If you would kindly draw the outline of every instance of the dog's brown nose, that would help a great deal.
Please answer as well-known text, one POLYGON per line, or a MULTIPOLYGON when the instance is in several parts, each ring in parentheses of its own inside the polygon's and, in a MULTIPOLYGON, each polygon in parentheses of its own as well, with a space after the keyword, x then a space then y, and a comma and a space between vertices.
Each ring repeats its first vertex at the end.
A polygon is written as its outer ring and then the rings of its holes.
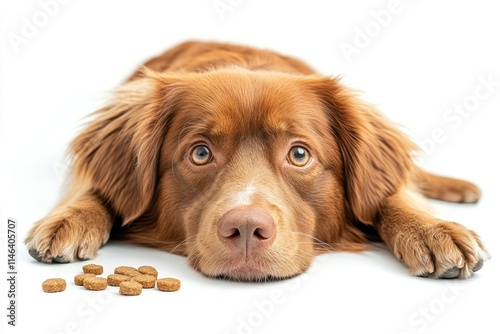
POLYGON ((251 207, 239 207, 231 210, 224 214, 219 221, 219 237, 232 251, 239 252, 243 251, 246 254, 255 254, 272 244, 276 235, 276 226, 274 220, 269 214, 262 210, 251 207))

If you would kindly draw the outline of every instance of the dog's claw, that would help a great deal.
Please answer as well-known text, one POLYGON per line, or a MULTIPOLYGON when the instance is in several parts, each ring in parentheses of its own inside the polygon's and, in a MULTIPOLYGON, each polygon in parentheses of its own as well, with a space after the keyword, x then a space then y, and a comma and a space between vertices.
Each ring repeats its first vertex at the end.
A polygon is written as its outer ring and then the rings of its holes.
POLYGON ((478 271, 483 267, 484 261, 485 260, 480 259, 479 262, 476 263, 472 270, 473 272, 477 272, 478 271))
POLYGON ((448 269, 439 277, 449 279, 456 278, 460 276, 461 269, 457 267, 453 267, 448 269))
POLYGON ((58 263, 69 263, 69 262, 65 257, 61 256, 57 256, 53 258, 53 262, 58 263))
POLYGON ((33 248, 34 249, 29 249, 29 254, 36 260, 40 262, 42 261, 42 258, 40 254, 37 250, 33 248))

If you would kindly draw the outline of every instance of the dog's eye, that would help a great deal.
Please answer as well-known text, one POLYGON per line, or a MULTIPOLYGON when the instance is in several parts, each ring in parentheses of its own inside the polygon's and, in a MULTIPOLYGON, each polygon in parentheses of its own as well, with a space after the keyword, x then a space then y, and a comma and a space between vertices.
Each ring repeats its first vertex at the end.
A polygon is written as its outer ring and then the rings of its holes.
POLYGON ((199 165, 204 165, 208 163, 212 160, 212 154, 210 150, 207 146, 203 145, 195 146, 191 153, 191 160, 194 164, 199 165))
POLYGON ((305 148, 301 146, 295 146, 290 149, 290 150, 288 154, 288 161, 295 166, 299 167, 303 167, 308 164, 310 160, 310 156, 309 151, 305 148))

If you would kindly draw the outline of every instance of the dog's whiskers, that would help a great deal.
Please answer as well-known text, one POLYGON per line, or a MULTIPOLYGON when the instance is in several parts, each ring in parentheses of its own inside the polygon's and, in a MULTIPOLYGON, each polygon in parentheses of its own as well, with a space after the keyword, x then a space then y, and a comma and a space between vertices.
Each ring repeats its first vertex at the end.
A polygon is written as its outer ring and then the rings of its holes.
MULTIPOLYGON (((190 245, 195 244, 195 241, 190 239, 195 239, 197 236, 197 234, 196 234, 185 239, 181 242, 175 247, 168 252, 173 253, 175 252, 177 248, 179 248, 190 245)), ((183 255, 184 255, 188 252, 187 248, 185 251, 184 249, 183 255)))
POLYGON ((322 247, 332 251, 335 251, 335 248, 333 244, 325 242, 322 240, 307 233, 294 231, 293 233, 303 236, 304 236, 313 240, 313 241, 308 242, 304 241, 297 242, 300 244, 313 244, 313 245, 322 247))

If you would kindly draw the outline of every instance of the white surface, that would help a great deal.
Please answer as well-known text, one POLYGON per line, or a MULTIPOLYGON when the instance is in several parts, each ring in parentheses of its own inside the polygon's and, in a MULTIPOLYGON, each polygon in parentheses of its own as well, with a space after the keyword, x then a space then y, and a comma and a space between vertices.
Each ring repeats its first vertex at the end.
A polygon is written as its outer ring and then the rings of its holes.
POLYGON ((401 1, 396 14, 348 64, 340 49, 341 42, 353 43, 357 28, 374 27, 371 12, 389 8, 390 1, 310 1, 221 0, 235 5, 222 21, 212 6, 214 1, 67 1, 16 53, 7 36, 22 34, 23 18, 30 20, 42 10, 39 1, 1 1, 2 42, 0 114, 2 162, 1 166, 0 249, 2 271, 6 272, 6 217, 15 217, 18 222, 18 316, 16 329, 6 325, 7 288, 5 279, 1 279, 1 328, 8 333, 136 333, 143 332, 194 333, 466 333, 499 333, 499 209, 500 187, 498 163, 500 86, 493 87, 490 95, 482 99, 469 116, 451 121, 443 118, 448 109, 471 99, 484 77, 500 81, 498 30, 500 25, 495 1, 401 1), (113 243, 103 248, 94 262, 104 265, 108 274, 115 266, 149 264, 157 267, 161 275, 179 277, 183 288, 175 294, 149 290, 134 298, 119 297, 114 287, 104 294, 85 291, 70 282, 83 264, 47 265, 38 263, 30 258, 21 242, 32 223, 46 214, 57 199, 64 171, 64 150, 78 128, 79 121, 103 103, 111 90, 147 58, 181 41, 192 38, 235 42, 269 48, 301 58, 322 73, 330 75, 342 74, 346 83, 365 92, 366 99, 377 104, 389 118, 402 125, 420 144, 436 132, 446 137, 423 159, 426 168, 435 172, 461 177, 476 182, 483 190, 483 200, 477 205, 456 205, 431 202, 437 216, 462 223, 480 234, 494 258, 476 275, 468 281, 429 280, 409 277, 405 268, 382 246, 361 254, 337 253, 317 257, 310 273, 287 281, 264 284, 237 283, 207 279, 187 266, 184 258, 151 249, 113 243), (47 277, 65 277, 69 283, 65 293, 46 294, 41 291, 41 282, 47 277))

